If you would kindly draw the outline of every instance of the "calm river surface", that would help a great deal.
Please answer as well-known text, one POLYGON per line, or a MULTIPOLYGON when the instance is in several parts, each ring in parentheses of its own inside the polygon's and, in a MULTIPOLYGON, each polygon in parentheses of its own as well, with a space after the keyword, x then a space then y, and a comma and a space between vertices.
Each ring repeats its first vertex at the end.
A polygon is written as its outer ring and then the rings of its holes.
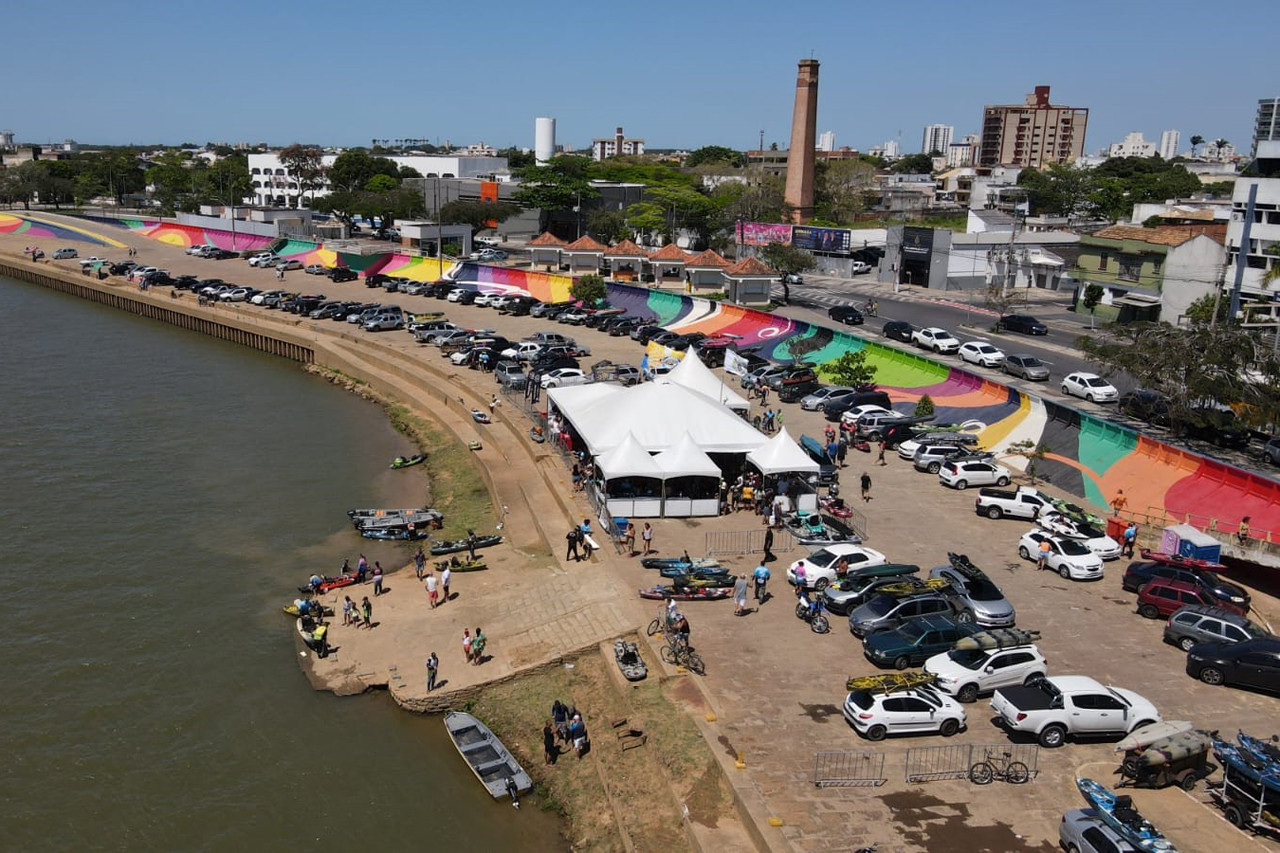
POLYGON ((331 848, 560 850, 557 822, 531 805, 518 812, 487 797, 454 751, 439 720, 403 713, 384 694, 340 699, 312 691, 297 666, 292 624, 279 610, 314 567, 331 569, 360 551, 396 566, 408 559, 403 546, 363 542, 351 530, 343 513, 351 506, 420 501, 425 480, 418 471, 389 472, 386 460, 410 449, 374 407, 303 373, 297 365, 26 284, 0 279, 0 535, 6 583, 0 613, 0 844, 10 850, 172 850, 243 851, 323 844, 331 848))

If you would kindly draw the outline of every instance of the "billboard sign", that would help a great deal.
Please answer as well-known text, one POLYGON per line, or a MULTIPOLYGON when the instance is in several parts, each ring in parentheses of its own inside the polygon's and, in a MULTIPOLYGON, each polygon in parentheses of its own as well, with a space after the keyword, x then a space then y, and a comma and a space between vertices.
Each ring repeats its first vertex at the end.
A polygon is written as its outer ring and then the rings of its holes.
POLYGON ((762 246, 774 243, 790 243, 792 238, 792 225, 744 222, 738 222, 736 226, 737 236, 737 242, 743 245, 762 246))
POLYGON ((792 231, 792 245, 810 251, 837 254, 848 254, 851 246, 851 234, 850 230, 805 226, 793 226, 792 231))
POLYGON ((934 233, 932 228, 926 228, 910 226, 905 226, 903 230, 902 249, 902 255, 927 260, 931 254, 932 250, 934 233))

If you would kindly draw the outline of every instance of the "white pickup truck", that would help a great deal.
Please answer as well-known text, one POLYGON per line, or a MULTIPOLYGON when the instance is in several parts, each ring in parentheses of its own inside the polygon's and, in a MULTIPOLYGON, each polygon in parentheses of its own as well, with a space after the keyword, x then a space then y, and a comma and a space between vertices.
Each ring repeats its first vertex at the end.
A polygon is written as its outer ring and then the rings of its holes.
POLYGON ((1085 737, 1123 736, 1142 726, 1161 721, 1161 716, 1153 704, 1133 691, 1103 685, 1094 679, 1084 676, 1056 676, 1033 681, 1030 685, 999 688, 990 703, 1007 731, 1034 735, 1042 747, 1051 748, 1062 746, 1068 736, 1085 737))
POLYGON ((992 519, 999 519, 1006 516, 1011 517, 1034 519, 1044 510, 1052 507, 1047 498, 1034 487, 1022 486, 1015 491, 992 488, 981 489, 975 501, 975 510, 980 515, 984 515, 992 519))

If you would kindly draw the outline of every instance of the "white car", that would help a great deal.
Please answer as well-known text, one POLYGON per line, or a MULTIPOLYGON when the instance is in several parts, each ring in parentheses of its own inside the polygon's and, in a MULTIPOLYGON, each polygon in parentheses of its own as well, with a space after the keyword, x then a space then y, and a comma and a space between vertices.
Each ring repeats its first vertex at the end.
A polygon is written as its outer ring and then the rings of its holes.
POLYGON ((534 361, 544 348, 540 343, 526 341, 522 341, 509 348, 503 350, 500 354, 501 358, 522 361, 534 361))
POLYGON ((144 278, 151 273, 158 272, 158 268, 151 266, 136 267, 128 272, 127 279, 131 281, 137 281, 144 278))
POLYGON ((106 258, 95 256, 82 259, 78 262, 81 267, 87 267, 96 263, 108 263, 106 258))
POLYGON ((254 256, 249 259, 249 266, 266 268, 267 267, 276 265, 284 259, 279 256, 272 253, 263 253, 254 256))
POLYGON ((1056 511, 1051 511, 1040 513, 1036 520, 1037 525, 1048 532, 1061 538, 1072 539, 1082 543, 1105 561, 1119 558, 1121 554, 1120 544, 1102 530, 1091 525, 1077 522, 1056 511))
POLYGON ((311 264, 304 268, 304 273, 311 275, 327 275, 329 270, 327 267, 321 264, 311 264))
POLYGON ((285 292, 280 290, 273 290, 258 293, 251 297, 248 301, 253 304, 258 305, 262 305, 269 300, 277 299, 285 292))
POLYGON ((925 672, 935 676, 935 688, 954 697, 962 703, 973 703, 981 693, 989 693, 999 688, 1025 684, 1047 676, 1047 662, 1034 643, 1010 648, 953 650, 936 655, 928 659, 923 666, 925 672))
POLYGON ((1000 367, 1005 359, 1005 353, 988 342, 981 340, 967 342, 960 347, 958 353, 962 361, 985 367, 994 368, 1000 367))
POLYGON ((210 248, 214 248, 208 244, 198 244, 192 246, 185 250, 185 254, 195 256, 201 255, 210 248))
POLYGON ((500 294, 492 297, 489 301, 489 307, 496 309, 500 309, 514 302, 519 296, 512 294, 500 294))
POLYGON ((542 388, 547 389, 565 386, 587 384, 592 380, 581 369, 573 368, 559 368, 549 372, 542 377, 540 383, 542 388))
POLYGON ((944 329, 936 327, 916 328, 912 333, 912 340, 917 346, 941 354, 956 353, 960 347, 960 342, 949 332, 944 329))
POLYGON ((957 459, 943 463, 938 473, 940 483, 945 486, 961 490, 973 485, 994 485, 1000 487, 1008 485, 1011 481, 1011 473, 1008 468, 987 460, 975 460, 957 459))
POLYGON ((449 302, 458 303, 463 294, 467 292, 468 288, 454 288, 447 293, 446 300, 449 302))
POLYGON ((1062 380, 1061 389, 1064 394, 1077 396, 1094 403, 1115 402, 1118 398, 1120 392, 1110 383, 1096 374, 1084 372, 1075 372, 1067 376, 1062 380))
POLYGON ((870 265, 861 261, 852 261, 850 265, 850 274, 853 275, 868 273, 871 269, 870 265))
POLYGON ((1068 580, 1097 580, 1103 578, 1103 560, 1079 540, 1059 538, 1037 527, 1026 532, 1019 540, 1018 553, 1022 559, 1035 561, 1039 559, 1041 543, 1048 542, 1049 546, 1046 563, 1046 567, 1068 580))
POLYGON ((837 579, 836 567, 842 559, 847 561, 849 573, 865 568, 887 564, 885 555, 873 549, 858 545, 848 544, 833 544, 824 547, 791 564, 786 571, 787 582, 793 585, 797 583, 798 571, 802 563, 804 567, 805 587, 821 591, 837 579))
POLYGON ((883 692, 855 690, 847 695, 843 708, 845 719, 858 733, 873 741, 882 740, 886 735, 926 732, 936 732, 947 738, 956 735, 966 724, 966 715, 963 707, 954 699, 928 686, 883 692))
POLYGON ((477 295, 473 304, 478 307, 482 307, 489 306, 493 299, 497 298, 500 294, 484 293, 482 292, 477 295))
POLYGON ((862 404, 845 411, 841 416, 841 421, 850 429, 856 428, 857 421, 862 415, 872 413, 887 413, 892 411, 881 406, 874 404, 862 404))
POLYGON ((251 288, 243 287, 237 287, 219 294, 218 297, 219 301, 232 302, 242 302, 247 300, 255 293, 251 288))
POLYGON ((298 269, 302 269, 304 265, 299 259, 283 259, 274 265, 277 270, 283 270, 288 271, 298 269))

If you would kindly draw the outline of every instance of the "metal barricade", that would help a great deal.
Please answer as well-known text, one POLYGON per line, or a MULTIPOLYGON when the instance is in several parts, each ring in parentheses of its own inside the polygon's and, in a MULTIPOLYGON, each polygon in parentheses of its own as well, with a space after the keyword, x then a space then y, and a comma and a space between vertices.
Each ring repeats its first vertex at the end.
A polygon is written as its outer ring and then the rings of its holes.
POLYGON ((884 784, 887 780, 883 773, 885 760, 885 754, 881 752, 865 751, 821 751, 815 753, 813 783, 817 787, 877 787, 884 784))
MULTIPOLYGON (((704 549, 707 556, 714 556, 764 553, 765 528, 731 531, 710 531, 704 534, 704 549)), ((795 547, 795 540, 787 530, 775 530, 771 552, 791 552, 795 547)))
POLYGON ((1009 753, 1011 761, 1019 761, 1027 766, 1032 780, 1038 775, 1038 756, 1040 747, 1036 744, 1016 744, 1006 742, 995 744, 955 744, 939 746, 909 748, 906 756, 905 777, 907 782, 917 782, 968 778, 970 769, 975 763, 993 758, 1000 759, 1005 753, 1009 753))

